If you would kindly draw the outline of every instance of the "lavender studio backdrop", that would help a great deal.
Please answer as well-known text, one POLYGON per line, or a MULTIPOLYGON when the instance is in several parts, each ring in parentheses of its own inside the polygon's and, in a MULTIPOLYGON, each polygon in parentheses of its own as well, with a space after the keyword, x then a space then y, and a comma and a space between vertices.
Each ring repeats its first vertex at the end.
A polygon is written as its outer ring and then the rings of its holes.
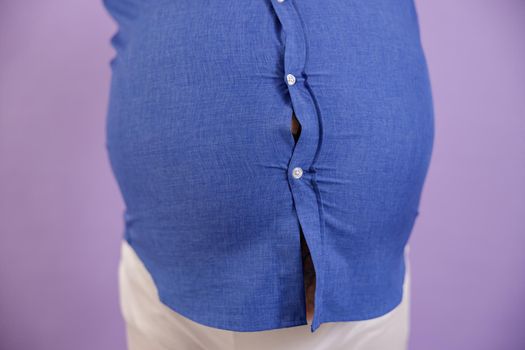
MULTIPOLYGON (((46 349, 61 350, 125 349, 124 324, 118 308, 117 264, 121 237, 123 204, 105 154, 103 129, 109 85, 109 61, 114 53, 108 42, 116 27, 104 11, 101 1, 39 0, 16 1, 0 0, 0 350, 46 349)), ((525 155, 525 1, 520 0, 417 1, 424 45, 429 63, 436 109, 436 138, 433 159, 422 198, 421 212, 411 238, 412 269, 413 273, 411 350, 462 350, 525 349, 525 155)))

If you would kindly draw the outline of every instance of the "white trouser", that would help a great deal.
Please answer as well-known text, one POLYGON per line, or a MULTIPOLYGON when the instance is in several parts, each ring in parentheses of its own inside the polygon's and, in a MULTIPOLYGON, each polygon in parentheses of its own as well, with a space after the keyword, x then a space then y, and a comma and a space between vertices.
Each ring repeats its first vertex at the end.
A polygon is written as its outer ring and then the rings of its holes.
POLYGON ((410 269, 408 258, 408 245, 404 252, 407 265, 403 301, 395 309, 380 317, 364 321, 332 322, 325 323, 313 333, 310 332, 310 324, 273 330, 254 332, 238 332, 218 329, 199 324, 177 313, 159 301, 156 288, 149 273, 131 246, 123 239, 119 267, 119 287, 120 307, 126 326, 128 350, 203 350, 337 350, 341 349, 352 350, 406 350, 408 346, 409 329, 410 269))

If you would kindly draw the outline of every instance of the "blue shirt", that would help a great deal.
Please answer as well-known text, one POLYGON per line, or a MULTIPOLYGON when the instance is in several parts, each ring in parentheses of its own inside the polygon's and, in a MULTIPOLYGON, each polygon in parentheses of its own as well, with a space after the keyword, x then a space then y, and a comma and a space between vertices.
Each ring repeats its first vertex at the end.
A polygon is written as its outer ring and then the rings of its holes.
POLYGON ((161 301, 175 311, 202 325, 237 331, 260 331, 308 324, 306 320, 300 235, 304 233, 316 272, 315 310, 311 332, 326 322, 364 320, 382 316, 401 303, 405 266, 403 253, 419 211, 419 203, 432 152, 434 122, 431 89, 413 0, 241 0, 219 1, 179 0, 104 0, 105 5, 120 27, 110 40, 117 54, 111 59, 112 78, 106 128, 109 159, 126 206, 124 239, 133 247, 153 277, 161 301), (297 144, 291 131, 292 111, 302 127, 297 144))

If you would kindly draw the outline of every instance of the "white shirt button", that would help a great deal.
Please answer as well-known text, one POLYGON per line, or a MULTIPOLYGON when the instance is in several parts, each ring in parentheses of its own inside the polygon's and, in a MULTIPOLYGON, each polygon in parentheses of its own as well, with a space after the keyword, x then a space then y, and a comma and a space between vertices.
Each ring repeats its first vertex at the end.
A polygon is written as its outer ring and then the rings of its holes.
POLYGON ((296 83, 296 79, 294 75, 292 74, 288 74, 286 77, 286 78, 288 85, 294 85, 296 83))
POLYGON ((283 0, 277 0, 277 2, 281 3, 285 1, 283 0))
POLYGON ((302 177, 303 173, 303 172, 302 168, 298 167, 295 167, 292 172, 293 177, 296 179, 298 179, 302 177))

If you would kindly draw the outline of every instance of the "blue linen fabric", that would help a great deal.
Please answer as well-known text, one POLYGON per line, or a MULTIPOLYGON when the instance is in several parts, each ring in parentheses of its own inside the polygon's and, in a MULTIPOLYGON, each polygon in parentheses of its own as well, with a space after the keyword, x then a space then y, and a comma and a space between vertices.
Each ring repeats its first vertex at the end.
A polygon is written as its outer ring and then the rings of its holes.
POLYGON ((106 145, 111 166, 125 203, 123 236, 136 251, 153 277, 161 301, 177 312, 203 325, 234 331, 260 331, 308 324, 306 319, 300 236, 302 230, 310 250, 316 273, 315 309, 311 332, 326 322, 364 320, 382 316, 401 303, 405 268, 404 251, 419 211, 419 203, 431 157, 434 135, 434 113, 428 69, 421 43, 416 9, 412 0, 232 0, 228 1, 176 0, 104 0, 104 5, 119 26, 110 41, 116 53, 110 62, 112 73, 106 128, 106 145), (302 128, 297 144, 290 129, 293 111, 302 128))

